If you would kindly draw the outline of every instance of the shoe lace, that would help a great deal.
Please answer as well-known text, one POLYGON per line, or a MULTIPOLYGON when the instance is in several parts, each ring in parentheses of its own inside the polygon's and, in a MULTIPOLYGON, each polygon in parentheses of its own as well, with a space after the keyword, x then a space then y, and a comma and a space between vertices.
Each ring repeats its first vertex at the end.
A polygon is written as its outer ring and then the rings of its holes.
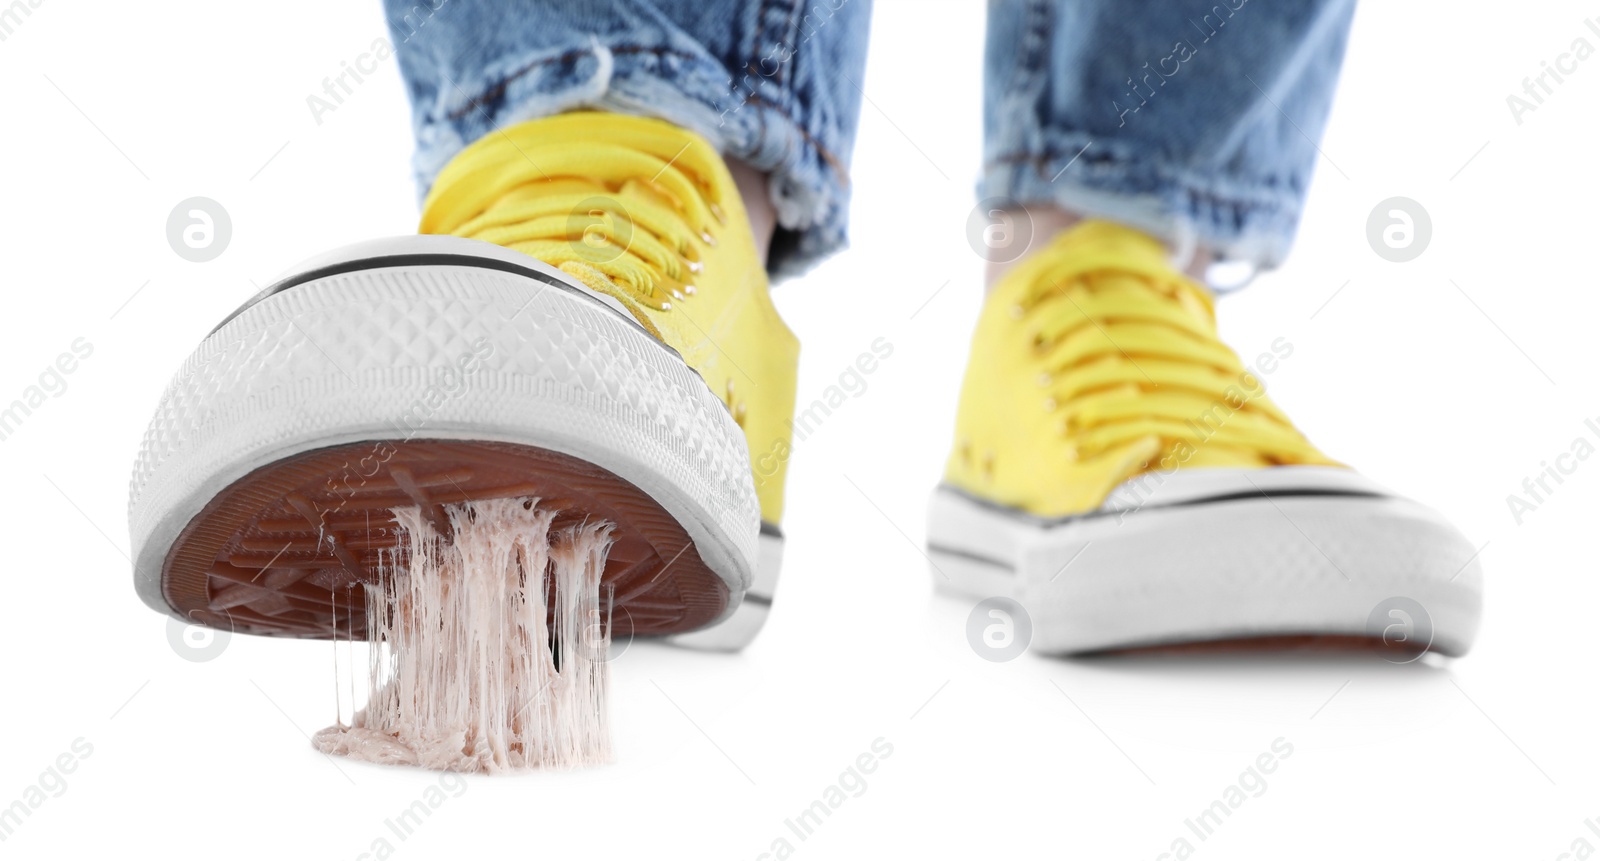
POLYGON ((692 170, 684 153, 692 144, 633 134, 622 139, 578 142, 571 139, 516 142, 517 158, 506 158, 502 148, 491 166, 462 165, 462 170, 494 170, 491 198, 444 197, 429 204, 429 217, 445 228, 426 232, 445 232, 498 244, 533 256, 622 301, 625 305, 666 311, 698 292, 692 280, 703 268, 704 252, 717 244, 716 231, 727 219, 712 186, 692 170))
POLYGON ((1084 463, 1112 455, 1126 460, 1130 450, 1169 452, 1185 444, 1208 453, 1205 462, 1246 464, 1330 463, 1265 395, 1262 383, 1216 335, 1212 298, 1206 290, 1153 255, 1148 260, 1113 247, 1089 247, 1044 257, 1011 314, 1029 330, 1041 386, 1047 390, 1044 408, 1058 415, 1069 462, 1084 463))

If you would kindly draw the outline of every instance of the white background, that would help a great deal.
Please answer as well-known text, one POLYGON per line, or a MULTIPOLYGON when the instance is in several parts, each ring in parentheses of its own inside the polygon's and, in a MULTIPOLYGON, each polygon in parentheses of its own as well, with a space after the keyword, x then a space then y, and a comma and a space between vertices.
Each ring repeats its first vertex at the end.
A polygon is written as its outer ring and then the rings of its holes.
POLYGON ((190 664, 168 647, 165 620, 135 599, 126 558, 125 484, 140 435, 167 377, 210 327, 285 266, 343 243, 415 229, 407 111, 396 70, 387 66, 317 126, 305 98, 384 33, 376 3, 44 2, 0 47, 7 130, 0 138, 0 233, 5 271, 0 401, 10 402, 79 336, 95 353, 0 449, 0 522, 4 522, 0 807, 14 801, 80 736, 94 751, 0 848, 14 858, 138 854, 354 858, 388 835, 400 859, 545 856, 755 858, 786 835, 800 857, 1156 857, 1184 835, 1203 858, 1404 856, 1557 858, 1600 813, 1596 744, 1595 519, 1600 463, 1586 463, 1518 526, 1505 500, 1600 417, 1596 383, 1595 148, 1600 58, 1589 60, 1519 127, 1504 100, 1586 30, 1594 3, 1368 3, 1362 7, 1299 243, 1287 267, 1221 303, 1223 333, 1246 356, 1285 336, 1296 352, 1269 381, 1275 398, 1325 451, 1446 512, 1483 552, 1488 598, 1479 643, 1466 659, 1395 666, 1373 657, 981 661, 965 642, 967 604, 934 596, 921 551, 925 497, 942 471, 967 339, 980 299, 980 263, 963 238, 977 166, 981 3, 879 0, 856 166, 854 249, 777 294, 805 346, 799 392, 809 402, 880 335, 895 354, 799 451, 792 463, 784 583, 767 631, 743 656, 709 656, 636 645, 615 666, 619 761, 609 768, 501 779, 473 778, 403 843, 383 826, 438 777, 324 759, 304 737, 334 719, 330 646, 236 637, 216 661, 190 664), (1379 260, 1364 239, 1368 211, 1395 194, 1422 201, 1434 219, 1432 247, 1408 265, 1379 260), (165 243, 167 212, 193 194, 220 200, 233 215, 233 244, 213 263, 185 263, 165 243), (783 827, 879 737, 894 748, 867 784, 803 843, 783 827), (1183 828, 1280 736, 1294 754, 1204 843, 1183 828))

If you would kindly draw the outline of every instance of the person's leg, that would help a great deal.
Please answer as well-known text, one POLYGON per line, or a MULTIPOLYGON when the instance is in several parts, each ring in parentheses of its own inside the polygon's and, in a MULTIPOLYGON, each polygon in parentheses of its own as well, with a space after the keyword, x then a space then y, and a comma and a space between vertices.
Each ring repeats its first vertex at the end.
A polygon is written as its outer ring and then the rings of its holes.
POLYGON ((1140 0, 999 0, 990 5, 983 211, 1010 218, 1007 247, 989 247, 991 288, 976 330, 943 486, 935 495, 929 531, 936 583, 974 597, 1015 595, 1033 615, 1034 647, 1054 653, 1291 636, 1298 642, 1394 644, 1396 612, 1406 618, 1402 647, 1466 651, 1476 630, 1482 578, 1471 545, 1439 514, 1390 493, 1320 453, 1264 394, 1263 379, 1291 357, 1295 345, 1281 338, 1246 363, 1218 339, 1212 293, 1194 277, 1212 256, 1270 269, 1287 254, 1315 165, 1354 1, 1140 0))
POLYGON ((467 145, 495 129, 565 111, 591 109, 660 118, 704 137, 732 163, 741 164, 746 186, 758 174, 766 176, 767 198, 751 208, 754 216, 770 205, 775 226, 770 267, 776 278, 796 275, 845 244, 850 185, 849 170, 859 111, 871 0, 588 0, 584 2, 464 0, 384 0, 392 40, 413 108, 416 180, 425 193, 441 169, 467 145))

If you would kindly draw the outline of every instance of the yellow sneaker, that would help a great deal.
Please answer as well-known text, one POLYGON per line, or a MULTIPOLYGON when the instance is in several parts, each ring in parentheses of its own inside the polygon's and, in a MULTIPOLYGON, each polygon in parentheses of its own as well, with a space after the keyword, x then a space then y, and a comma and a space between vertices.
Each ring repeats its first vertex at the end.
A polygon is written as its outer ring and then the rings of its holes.
MULTIPOLYGON (((448 234, 492 243, 538 258, 596 292, 617 300, 642 327, 676 352, 726 406, 753 454, 789 450, 800 345, 771 302, 768 282, 738 190, 721 156, 700 136, 664 121, 612 113, 576 112, 532 121, 487 136, 459 155, 441 173, 425 205, 421 233, 448 234)), ((757 569, 739 612, 714 630, 676 638, 683 644, 732 649, 750 641, 764 622, 775 589, 782 548, 781 522, 787 457, 765 460, 759 473, 751 469, 761 513, 757 569)))
POLYGON ((1440 514, 1394 495, 1318 451, 1265 395, 1261 377, 1291 355, 1293 346, 1281 338, 1249 368, 1217 337, 1211 295, 1169 264, 1164 246, 1144 235, 1108 222, 1088 221, 1071 229, 1007 273, 988 299, 979 320, 961 396, 954 446, 930 509, 929 548, 937 586, 970 597, 1017 598, 1031 615, 1033 648, 1061 653, 1290 636, 1345 643, 1380 641, 1409 652, 1430 647, 1451 655, 1466 652, 1477 628, 1482 578, 1473 548, 1440 514))
POLYGON ((767 615, 781 552, 783 461, 767 461, 758 488, 749 452, 787 451, 795 389, 798 343, 775 312, 739 195, 723 161, 704 139, 660 121, 601 113, 575 113, 532 121, 487 136, 458 155, 440 174, 425 207, 422 234, 350 246, 297 266, 210 332, 163 396, 137 461, 129 495, 137 589, 148 604, 184 621, 255 633, 340 638, 363 635, 366 597, 399 533, 393 509, 412 506, 442 531, 461 504, 509 498, 532 500, 554 512, 551 536, 597 521, 613 524, 600 593, 619 635, 684 635, 688 645, 735 649, 750 641, 767 615))

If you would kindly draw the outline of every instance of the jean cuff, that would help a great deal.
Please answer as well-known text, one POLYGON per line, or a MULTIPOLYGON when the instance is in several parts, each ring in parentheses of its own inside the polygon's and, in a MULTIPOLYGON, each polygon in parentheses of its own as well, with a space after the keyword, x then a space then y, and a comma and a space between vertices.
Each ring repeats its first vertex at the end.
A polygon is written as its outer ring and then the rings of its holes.
POLYGON ((1054 205, 1074 214, 1110 220, 1148 233, 1181 249, 1202 245, 1222 259, 1251 263, 1260 271, 1277 267, 1287 255, 1297 228, 1305 195, 1296 182, 1246 183, 1177 166, 1104 140, 1093 141, 1080 133, 1053 135, 1049 146, 1000 154, 986 164, 978 186, 979 199, 1004 198, 1022 205, 1054 205))

